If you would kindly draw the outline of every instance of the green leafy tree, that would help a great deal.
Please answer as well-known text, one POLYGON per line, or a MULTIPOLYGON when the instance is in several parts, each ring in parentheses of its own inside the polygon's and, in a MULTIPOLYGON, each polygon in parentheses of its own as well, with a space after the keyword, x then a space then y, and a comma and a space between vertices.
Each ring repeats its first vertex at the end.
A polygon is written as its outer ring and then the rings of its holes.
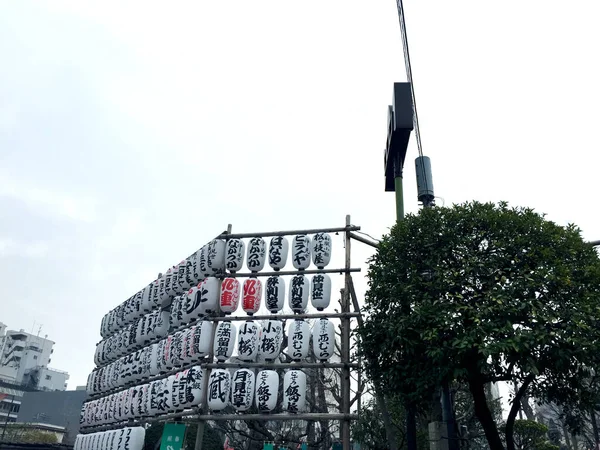
MULTIPOLYGON (((514 424, 514 434, 515 450, 552 450, 554 445, 547 441, 546 437, 548 431, 548 427, 535 421, 527 420, 516 420, 514 424)), ((556 446, 556 450, 560 449, 556 446)))
MULTIPOLYGON (((352 440, 360 444, 362 448, 369 450, 385 450, 389 448, 386 432, 381 411, 376 401, 372 399, 365 404, 362 408, 357 421, 353 422, 351 431, 352 433, 352 440)), ((395 429, 399 440, 398 444, 399 448, 406 448, 405 424, 406 416, 404 405, 398 399, 391 395, 388 396, 386 405, 392 421, 392 425, 395 429)), ((429 446, 427 430, 427 419, 422 413, 418 418, 418 423, 417 446, 418 450, 428 450, 429 446)))
POLYGON ((386 381, 401 397, 416 402, 424 402, 442 381, 457 381, 468 385, 473 398, 475 413, 485 433, 490 449, 501 450, 505 447, 498 428, 486 400, 485 387, 489 382, 504 380, 519 384, 506 425, 506 448, 516 450, 513 435, 516 415, 525 394, 561 405, 577 405, 584 410, 598 399, 585 387, 590 375, 589 367, 597 367, 600 360, 600 263, 593 247, 582 240, 580 230, 574 226, 560 227, 528 208, 508 208, 506 203, 494 204, 473 202, 446 208, 428 208, 397 223, 380 244, 377 252, 370 262, 366 321, 360 332, 369 375, 376 381, 386 381))

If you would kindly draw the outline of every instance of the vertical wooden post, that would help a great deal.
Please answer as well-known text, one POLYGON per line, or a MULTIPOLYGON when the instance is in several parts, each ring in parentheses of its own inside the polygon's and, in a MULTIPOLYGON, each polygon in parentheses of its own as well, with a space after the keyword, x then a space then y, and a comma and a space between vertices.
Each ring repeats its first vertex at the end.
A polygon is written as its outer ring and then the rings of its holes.
MULTIPOLYGON (((350 319, 344 316, 341 320, 341 361, 345 366, 341 372, 342 414, 350 415, 350 371, 349 367, 350 359, 350 319)), ((348 270, 351 266, 351 241, 350 232, 346 231, 344 235, 345 245, 345 266, 346 272, 344 278, 344 288, 342 293, 341 306, 341 312, 346 313, 350 312, 350 274, 348 270)), ((343 450, 350 450, 350 420, 346 418, 342 420, 341 434, 343 450)), ((346 227, 350 227, 350 216, 346 215, 346 227)))

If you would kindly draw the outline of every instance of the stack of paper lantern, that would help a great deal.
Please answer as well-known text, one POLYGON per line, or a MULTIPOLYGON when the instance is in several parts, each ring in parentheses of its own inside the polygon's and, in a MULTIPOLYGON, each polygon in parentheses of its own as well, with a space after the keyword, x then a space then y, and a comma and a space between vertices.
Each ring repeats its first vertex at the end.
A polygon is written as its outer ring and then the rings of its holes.
MULTIPOLYGON (((200 407, 205 403, 211 411, 219 412, 230 406, 241 413, 255 406, 261 413, 276 410, 280 383, 283 388, 283 409, 290 412, 304 411, 306 403, 306 374, 290 365, 282 380, 268 365, 280 360, 282 349, 287 344, 286 352, 296 363, 308 359, 312 337, 312 351, 317 361, 327 361, 334 355, 335 343, 334 325, 329 319, 321 318, 311 325, 300 316, 289 324, 286 343, 284 324, 277 316, 286 306, 296 315, 306 314, 310 305, 318 311, 327 310, 331 299, 332 281, 327 273, 305 274, 312 264, 318 269, 325 269, 331 260, 332 240, 327 233, 304 235, 271 237, 269 244, 262 238, 213 240, 188 258, 171 267, 163 274, 102 317, 100 332, 103 340, 97 345, 94 357, 96 367, 88 377, 87 391, 93 398, 83 405, 81 420, 83 429, 101 425, 120 426, 147 418, 200 407), (209 371, 203 368, 206 362, 226 363, 237 349, 237 361, 261 364, 261 371, 243 367, 235 371, 217 367, 209 371), (263 296, 265 309, 272 316, 263 321, 252 320, 261 308, 263 296), (239 313, 240 305, 248 320, 235 322, 228 317, 239 313), (286 268, 289 256, 294 274, 277 274, 286 268), (267 263, 272 275, 262 275, 267 263), (248 275, 240 274, 245 263, 248 275)), ((76 449, 121 448, 109 443, 122 431, 137 428, 122 428, 114 432, 93 433, 78 437, 76 449)))

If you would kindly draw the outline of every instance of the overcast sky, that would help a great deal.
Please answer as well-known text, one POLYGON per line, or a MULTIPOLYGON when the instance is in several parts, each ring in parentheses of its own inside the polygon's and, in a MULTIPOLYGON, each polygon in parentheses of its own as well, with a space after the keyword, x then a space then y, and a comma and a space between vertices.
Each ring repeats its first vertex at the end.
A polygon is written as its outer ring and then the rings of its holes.
MULTIPOLYGON (((386 113, 394 81, 405 81, 397 13, 394 0, 363 0, 132 2, 16 1, 0 3, 0 320, 13 329, 37 330, 57 342, 51 366, 71 372, 70 388, 83 384, 93 365, 92 357, 102 315, 231 224, 235 232, 342 226, 346 213, 371 236, 381 236, 395 220, 393 193, 384 193, 383 152, 386 135, 386 113)), ((600 239, 597 207, 600 87, 598 57, 600 3, 588 0, 560 1, 406 0, 407 23, 424 151, 432 160, 435 192, 446 205, 473 199, 534 207, 559 223, 578 223, 587 239, 600 239)), ((414 160, 418 153, 412 140, 405 170, 406 211, 417 212, 414 160)), ((363 247, 352 255, 357 266, 370 255, 363 247)))

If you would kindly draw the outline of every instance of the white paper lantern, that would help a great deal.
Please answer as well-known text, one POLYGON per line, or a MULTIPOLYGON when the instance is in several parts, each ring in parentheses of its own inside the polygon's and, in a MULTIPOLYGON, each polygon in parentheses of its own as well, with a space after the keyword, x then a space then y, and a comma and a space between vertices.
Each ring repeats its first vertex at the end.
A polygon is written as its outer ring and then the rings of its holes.
POLYGON ((200 264, 201 250, 198 250, 193 256, 191 260, 192 264, 192 271, 194 280, 194 284, 198 284, 204 277, 204 275, 200 269, 200 264))
POLYGON ((291 323, 288 335, 288 349, 290 357, 295 361, 299 361, 307 357, 308 353, 310 337, 310 328, 308 323, 302 320, 295 320, 291 323))
POLYGON ((124 391, 124 395, 121 398, 121 409, 122 413, 121 415, 122 419, 128 419, 132 417, 131 414, 131 388, 129 388, 124 391))
POLYGON ((322 311, 328 307, 330 303, 331 295, 331 288, 332 284, 330 276, 326 274, 318 274, 313 276, 311 286, 311 303, 317 310, 322 311))
POLYGON ((289 244, 286 238, 282 236, 276 236, 271 239, 269 249, 269 264, 276 272, 284 268, 286 264, 289 248, 289 244))
POLYGON ((134 387, 132 398, 132 413, 133 417, 138 418, 143 416, 144 408, 143 385, 134 387))
POLYGON ((165 302, 168 302, 168 299, 176 293, 174 293, 173 282, 173 268, 169 268, 165 273, 164 277, 165 281, 164 288, 164 293, 166 296, 165 302))
POLYGON ((271 361, 275 360, 279 356, 281 349, 283 338, 283 325, 281 321, 275 320, 269 320, 263 325, 260 337, 259 350, 258 355, 260 360, 271 361))
POLYGON ((175 412, 181 411, 183 408, 180 403, 180 393, 185 391, 185 386, 183 388, 179 385, 182 383, 182 372, 177 373, 169 377, 170 381, 171 410, 175 412))
POLYGON ((255 393, 256 403, 259 412, 268 412, 272 411, 276 408, 279 388, 279 378, 277 372, 272 370, 262 370, 264 371, 259 371, 256 377, 256 389, 255 393))
POLYGON ((226 244, 226 266, 225 266, 227 270, 234 273, 242 269, 243 262, 245 249, 245 245, 243 240, 233 238, 235 239, 229 239, 226 244))
POLYGON ((236 339, 237 331, 235 326, 232 322, 226 321, 222 321, 217 325, 214 338, 213 351, 214 357, 220 362, 225 362, 232 355, 236 339))
POLYGON ((150 350, 149 351, 149 356, 150 360, 149 367, 149 377, 157 376, 160 372, 161 366, 159 363, 159 343, 154 343, 149 346, 150 350))
POLYGON ((199 284, 195 301, 199 302, 200 313, 202 317, 217 312, 219 307, 220 285, 219 279, 214 277, 208 277, 199 284))
POLYGON ((129 428, 130 432, 128 438, 129 436, 129 443, 128 447, 123 450, 142 450, 144 447, 145 433, 145 429, 142 427, 133 427, 129 428))
MULTIPOLYGON (((160 285, 158 279, 157 279, 153 281, 150 294, 151 296, 152 307, 155 308, 161 306, 160 295, 160 285)), ((131 316, 130 318, 131 320, 135 316, 135 312, 132 318, 131 316)))
POLYGON ((230 372, 224 369, 213 369, 210 374, 208 385, 208 406, 210 410, 217 411, 223 410, 228 405, 229 401, 231 381, 231 376, 230 372))
MULTIPOLYGON (((197 361, 205 357, 209 354, 212 342, 213 322, 203 321, 197 324, 193 329, 192 357, 193 361, 197 361)), ((217 341, 215 336, 215 342, 217 341)), ((233 349, 233 343, 231 348, 233 349)))
POLYGON ((225 241, 220 239, 215 239, 208 244, 207 249, 207 266, 209 270, 211 275, 219 274, 223 273, 225 268, 225 241))
POLYGON ((163 365, 167 371, 170 371, 173 367, 171 355, 172 348, 173 336, 169 334, 164 340, 163 353, 163 357, 162 359, 163 365))
POLYGON ((239 281, 235 278, 228 277, 224 279, 221 285, 220 296, 220 308, 222 312, 226 314, 230 314, 236 311, 238 307, 240 295, 240 285, 239 281))
POLYGON ((188 324, 197 320, 200 315, 199 310, 200 303, 196 301, 196 294, 199 286, 192 286, 187 292, 185 297, 186 299, 183 310, 183 323, 188 324))
POLYGON ((169 320, 171 328, 178 328, 181 324, 183 318, 182 305, 185 300, 186 299, 179 295, 174 297, 171 303, 170 310, 170 316, 169 320))
POLYGON ((182 363, 181 357, 182 353, 184 331, 179 331, 174 333, 172 338, 171 345, 170 355, 172 367, 179 367, 182 363))
POLYGON ((173 267, 171 271, 171 291, 170 296, 180 295, 184 291, 183 290, 180 285, 179 280, 180 273, 179 268, 179 264, 178 264, 174 266, 173 267))
POLYGON ((154 322, 153 335, 154 338, 163 338, 167 336, 169 331, 170 325, 170 315, 168 311, 157 310, 156 313, 154 322))
POLYGON ((150 383, 149 392, 149 415, 154 416, 159 415, 161 412, 159 401, 160 403, 162 396, 162 380, 155 380, 150 383))
POLYGON ((257 278, 249 278, 244 281, 243 288, 242 307, 243 311, 250 315, 254 314, 259 310, 261 302, 262 292, 262 285, 261 281, 257 278))
POLYGON ((292 262, 294 267, 299 270, 303 270, 309 267, 311 260, 311 249, 310 238, 305 235, 297 235, 293 238, 292 245, 292 262))
POLYGON ((182 343, 180 359, 183 365, 188 365, 194 361, 193 356, 193 328, 188 328, 183 330, 182 343))
POLYGON ((159 285, 159 301, 161 306, 165 306, 168 305, 170 298, 170 293, 167 286, 167 278, 169 278, 169 288, 170 290, 170 283, 171 273, 166 273, 161 275, 158 279, 159 285))
POLYGON ((141 391, 142 395, 142 399, 141 400, 142 404, 140 406, 141 416, 144 417, 149 417, 150 414, 149 407, 150 385, 151 384, 147 383, 143 385, 142 386, 141 391))
POLYGON ((185 409, 187 402, 186 392, 187 388, 188 376, 189 369, 186 369, 176 374, 176 378, 178 382, 177 395, 178 399, 177 404, 178 402, 178 409, 181 410, 185 409))
POLYGON ((187 267, 187 260, 184 260, 179 263, 178 268, 178 283, 180 288, 178 290, 178 294, 185 292, 192 286, 188 283, 187 272, 188 272, 187 267))
POLYGON ((166 383, 163 383, 163 388, 165 388, 165 402, 168 413, 172 413, 176 411, 175 410, 176 405, 173 404, 173 393, 174 387, 175 375, 171 375, 166 378, 166 383))
POLYGON ((258 349, 260 334, 259 326, 254 321, 245 321, 240 327, 238 337, 238 357, 243 361, 251 362, 255 360, 258 353, 258 349))
POLYGON ((204 382, 206 375, 206 370, 201 368, 200 366, 193 366, 187 371, 186 392, 186 406, 189 407, 197 406, 201 405, 204 399, 204 382))
POLYGON ((250 239, 248 246, 247 257, 246 263, 248 268, 251 272, 257 272, 261 271, 264 267, 266 256, 266 244, 264 240, 258 236, 254 238, 250 239))
POLYGON ((282 277, 276 276, 272 276, 267 279, 265 286, 265 303, 268 310, 272 313, 276 313, 282 310, 285 300, 285 281, 282 277))
POLYGON ((246 411, 251 408, 253 402, 255 387, 255 375, 250 369, 239 369, 233 375, 231 383, 231 405, 238 411, 246 411))
POLYGON ((307 389, 306 382, 306 374, 300 370, 288 370, 284 376, 283 393, 283 408, 288 411, 294 413, 301 412, 304 410, 306 402, 306 393, 307 389))
POLYGON ((330 263, 332 251, 332 240, 329 234, 325 233, 318 233, 313 236, 312 241, 312 259, 315 266, 319 269, 323 269, 330 263))
POLYGON ((184 287, 187 287, 188 289, 194 285, 198 283, 199 282, 195 280, 194 274, 193 263, 194 265, 193 259, 195 255, 192 255, 192 256, 186 259, 185 262, 185 283, 184 287))
POLYGON ((326 361, 333 356, 335 348, 335 328, 333 323, 328 319, 323 318, 315 323, 312 334, 313 350, 316 358, 322 361, 326 361))
POLYGON ((158 347, 157 352, 157 359, 156 364, 159 374, 165 374, 168 370, 165 361, 165 353, 168 352, 166 347, 168 344, 168 339, 164 338, 157 343, 158 347))
POLYGON ((203 279, 209 275, 210 274, 210 270, 208 266, 207 255, 208 245, 204 245, 197 253, 199 254, 198 258, 198 265, 200 274, 200 278, 203 279))
POLYGON ((304 313, 308 304, 308 300, 310 288, 310 282, 306 276, 302 275, 296 275, 290 280, 289 293, 289 305, 293 312, 298 313, 304 313))

